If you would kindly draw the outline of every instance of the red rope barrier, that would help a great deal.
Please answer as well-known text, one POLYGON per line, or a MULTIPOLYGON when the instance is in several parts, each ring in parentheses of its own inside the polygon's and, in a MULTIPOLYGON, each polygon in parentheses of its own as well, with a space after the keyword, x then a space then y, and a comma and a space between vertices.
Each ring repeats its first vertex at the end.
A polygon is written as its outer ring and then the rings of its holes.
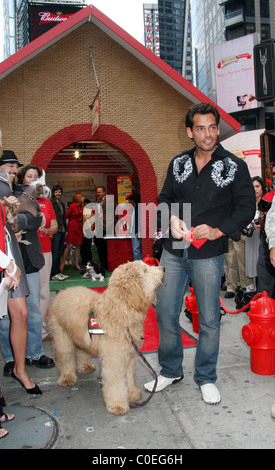
POLYGON ((224 303, 221 297, 220 296, 220 300, 221 306, 224 311, 229 314, 238 314, 246 310, 248 307, 251 301, 255 300, 261 296, 262 296, 262 293, 257 293, 250 301, 250 302, 240 309, 236 311, 231 311, 226 308, 224 303))

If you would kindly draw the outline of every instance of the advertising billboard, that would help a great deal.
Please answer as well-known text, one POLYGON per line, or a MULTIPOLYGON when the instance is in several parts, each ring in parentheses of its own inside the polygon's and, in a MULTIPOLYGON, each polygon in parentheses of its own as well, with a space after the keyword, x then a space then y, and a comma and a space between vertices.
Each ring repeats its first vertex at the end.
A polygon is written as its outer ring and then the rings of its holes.
POLYGON ((35 4, 29 3, 29 17, 30 21, 29 28, 29 37, 31 41, 40 36, 47 31, 58 24, 65 21, 69 18, 75 13, 81 9, 81 6, 75 6, 68 4, 35 4))
POLYGON ((230 113, 255 108, 259 105, 255 96, 255 84, 254 69, 253 50, 255 38, 254 34, 252 34, 229 41, 227 41, 214 47, 215 74, 216 82, 217 104, 227 112, 230 113))
POLYGON ((222 144, 225 149, 231 152, 238 157, 242 159, 247 163, 248 167, 251 177, 258 176, 262 177, 261 145, 261 137, 265 131, 265 129, 258 129, 251 131, 241 132, 222 141, 222 144))

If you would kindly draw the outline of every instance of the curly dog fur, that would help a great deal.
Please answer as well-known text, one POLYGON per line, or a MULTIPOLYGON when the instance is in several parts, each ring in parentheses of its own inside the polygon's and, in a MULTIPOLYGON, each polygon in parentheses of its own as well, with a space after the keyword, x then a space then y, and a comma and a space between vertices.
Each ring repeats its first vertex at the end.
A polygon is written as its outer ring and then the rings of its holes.
POLYGON ((49 323, 53 337, 53 344, 59 376, 57 383, 62 386, 72 386, 77 381, 76 370, 82 374, 96 369, 90 358, 92 353, 98 354, 101 365, 102 391, 107 411, 112 414, 119 415, 129 412, 129 403, 140 399, 142 394, 136 383, 135 375, 136 371, 137 354, 132 346, 127 329, 128 328, 138 347, 142 346, 144 326, 144 319, 149 307, 155 300, 157 289, 163 281, 163 271, 161 267, 149 266, 142 261, 135 261, 121 265, 115 269, 110 278, 108 287, 104 293, 100 294, 88 288, 79 286, 66 289, 57 294, 51 305, 48 317, 49 323), (94 335, 91 340, 88 330, 88 320, 92 307, 100 329, 104 330, 104 335, 94 335))

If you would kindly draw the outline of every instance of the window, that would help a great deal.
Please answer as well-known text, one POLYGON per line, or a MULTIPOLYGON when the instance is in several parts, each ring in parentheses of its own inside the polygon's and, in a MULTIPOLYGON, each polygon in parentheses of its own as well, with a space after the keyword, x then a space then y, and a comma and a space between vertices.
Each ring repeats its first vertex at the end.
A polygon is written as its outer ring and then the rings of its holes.
POLYGON ((269 39, 271 37, 270 34, 270 25, 268 24, 261 24, 261 38, 262 40, 269 39))
MULTIPOLYGON (((254 17, 255 17, 255 1, 253 0, 245 0, 244 5, 244 10, 245 16, 254 17)), ((260 4, 262 1, 264 0, 260 0, 260 4)))
POLYGON ((270 18, 269 0, 260 0, 260 16, 263 18, 270 18))
POLYGON ((249 115, 243 115, 242 112, 236 112, 238 113, 233 113, 231 114, 236 120, 240 122, 241 126, 241 132, 254 130, 257 129, 257 115, 253 113, 249 115))
POLYGON ((265 113, 265 122, 266 130, 273 130, 275 128, 274 117, 274 113, 267 113, 269 112, 265 113))
POLYGON ((246 34, 251 34, 255 32, 256 30, 255 23, 246 23, 246 34))

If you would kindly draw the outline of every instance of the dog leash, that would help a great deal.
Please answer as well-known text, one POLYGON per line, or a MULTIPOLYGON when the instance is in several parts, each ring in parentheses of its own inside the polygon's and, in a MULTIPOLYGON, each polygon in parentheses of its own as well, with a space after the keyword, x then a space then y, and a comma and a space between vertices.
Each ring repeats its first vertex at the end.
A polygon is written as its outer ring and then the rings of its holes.
MULTIPOLYGON (((129 335, 132 344, 134 348, 143 361, 149 368, 153 374, 155 378, 155 381, 154 386, 149 396, 145 401, 141 402, 131 402, 130 401, 129 406, 131 409, 135 408, 139 408, 146 405, 151 399, 153 396, 155 392, 157 386, 158 380, 157 374, 156 373, 152 367, 148 362, 136 344, 128 328, 127 327, 127 331, 129 335)), ((94 310, 92 309, 89 316, 88 327, 89 332, 91 339, 94 333, 95 334, 102 334, 105 332, 100 333, 99 330, 101 331, 96 321, 95 320, 94 314, 94 310), (92 322, 95 321, 95 324, 92 322)))
POLYGON ((139 408, 146 405, 151 399, 153 396, 155 392, 157 386, 158 380, 157 374, 156 373, 152 367, 148 362, 141 351, 136 344, 128 328, 127 327, 127 331, 129 335, 132 344, 137 353, 144 363, 146 364, 153 374, 155 378, 155 381, 154 386, 149 396, 145 401, 141 402, 130 402, 129 406, 130 406, 131 409, 135 408, 139 408))
MULTIPOLYGON (((72 261, 76 268, 76 264, 71 253, 71 249, 68 248, 68 243, 66 240, 66 247, 67 245, 69 255, 72 261)), ((80 267, 80 271, 85 271, 85 269, 81 268, 80 267)))
MULTIPOLYGON (((157 374, 156 373, 152 367, 148 362, 141 351, 136 344, 128 328, 127 327, 127 331, 129 335, 132 344, 138 355, 149 368, 153 374, 155 378, 155 381, 154 386, 149 396, 145 401, 141 402, 130 402, 129 406, 130 406, 131 409, 135 408, 139 408, 146 405, 151 399, 153 396, 155 392, 157 386, 158 380, 157 374)), ((254 301, 262 295, 261 293, 257 293, 244 307, 236 311, 232 311, 228 310, 220 297, 221 308, 223 309, 225 313, 232 314, 237 314, 242 312, 247 309, 247 308, 252 300, 254 301)))
POLYGON ((245 306, 240 309, 235 311, 231 311, 227 309, 221 297, 220 296, 220 301, 221 307, 224 311, 225 313, 232 314, 238 314, 244 311, 248 308, 251 301, 255 301, 258 298, 262 296, 262 293, 257 293, 245 306))

